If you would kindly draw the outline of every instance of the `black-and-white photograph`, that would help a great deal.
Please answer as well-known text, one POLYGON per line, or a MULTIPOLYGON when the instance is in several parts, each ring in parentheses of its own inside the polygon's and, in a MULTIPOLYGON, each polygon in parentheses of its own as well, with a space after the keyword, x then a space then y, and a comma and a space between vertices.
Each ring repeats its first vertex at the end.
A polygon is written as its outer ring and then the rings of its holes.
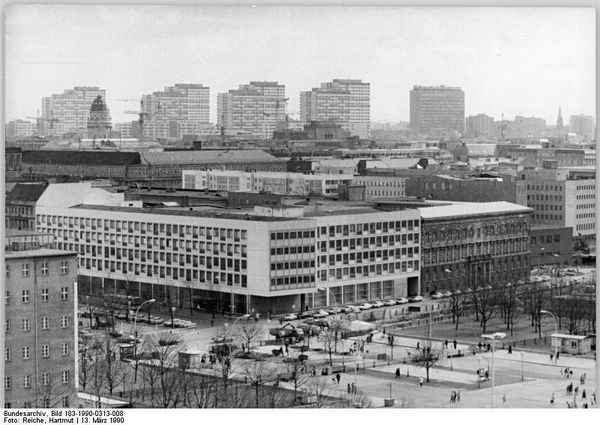
POLYGON ((596 10, 591 7, 467 7, 208 5, 13 4, 4 9, 4 214, 4 420, 23 420, 23 409, 54 409, 37 423, 98 423, 91 412, 101 408, 110 423, 122 423, 124 409, 397 409, 597 409, 598 373, 596 362, 596 10))

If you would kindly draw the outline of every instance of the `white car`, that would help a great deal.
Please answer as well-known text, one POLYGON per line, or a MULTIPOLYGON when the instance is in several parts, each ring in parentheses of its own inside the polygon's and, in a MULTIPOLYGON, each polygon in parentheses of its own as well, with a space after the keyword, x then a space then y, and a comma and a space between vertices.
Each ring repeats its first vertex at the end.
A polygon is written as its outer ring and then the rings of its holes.
POLYGON ((372 305, 368 303, 363 303, 359 305, 359 308, 362 310, 367 310, 373 308, 373 305, 372 305))
POLYGON ((314 313, 312 316, 312 317, 316 319, 323 318, 327 317, 328 316, 328 312, 324 310, 319 310, 319 311, 314 313))
POLYGON ((397 304, 396 301, 397 300, 389 299, 391 300, 387 300, 383 301, 383 305, 386 306, 393 306, 397 304))
POLYGON ((357 313, 361 311, 361 308, 358 306, 351 305, 346 307, 346 312, 355 313, 357 313))
POLYGON ((384 305, 385 304, 381 301, 376 301, 372 303, 372 306, 375 308, 383 307, 384 305))
POLYGON ((411 297, 407 300, 411 303, 419 302, 423 301, 423 297, 419 295, 418 295, 411 297))
POLYGON ((281 318, 286 321, 290 321, 298 319, 297 315, 293 313, 292 313, 285 315, 281 318))
POLYGON ((447 298, 452 296, 452 292, 448 291, 443 291, 445 292, 442 292, 443 297, 447 298))
POLYGON ((342 309, 338 307, 329 307, 324 310, 329 314, 332 315, 338 314, 342 312, 342 309))
POLYGON ((437 292, 431 295, 431 299, 439 299, 444 298, 444 294, 440 292, 437 292))
POLYGON ((396 303, 399 304, 405 304, 409 302, 409 300, 408 299, 404 297, 399 297, 401 298, 396 299, 396 303))

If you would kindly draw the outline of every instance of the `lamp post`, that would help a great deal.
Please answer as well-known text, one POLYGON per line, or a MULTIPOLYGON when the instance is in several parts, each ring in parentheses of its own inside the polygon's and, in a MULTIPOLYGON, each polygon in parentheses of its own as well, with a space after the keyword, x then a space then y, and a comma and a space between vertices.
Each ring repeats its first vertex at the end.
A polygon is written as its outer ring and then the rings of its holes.
POLYGON ((492 340, 492 362, 491 369, 492 369, 491 373, 492 377, 491 392, 491 408, 494 408, 494 399, 495 377, 495 343, 496 339, 501 339, 505 338, 506 334, 501 332, 497 332, 492 334, 482 334, 482 338, 492 340))
POLYGON ((521 358, 521 381, 524 381, 524 351, 522 351, 520 352, 521 358))
POLYGON ((230 336, 230 332, 231 330, 239 320, 244 319, 250 317, 250 315, 248 314, 244 314, 234 321, 230 326, 226 323, 225 326, 226 331, 225 334, 226 336, 225 343, 228 344, 228 354, 230 357, 231 353, 231 345, 228 340, 230 336))
MULTIPOLYGON (((551 312, 547 310, 540 310, 540 313, 543 314, 548 314, 552 316, 554 324, 555 330, 555 334, 558 334, 558 330, 557 323, 555 315, 551 312)), ((555 346, 554 347, 554 357, 559 349, 555 346)), ((551 342, 552 344, 552 339, 551 342)))
POLYGON ((137 382, 138 360, 137 355, 137 316, 141 307, 145 304, 150 304, 155 302, 155 299, 151 299, 141 303, 136 310, 134 321, 134 351, 135 369, 134 382, 137 382))

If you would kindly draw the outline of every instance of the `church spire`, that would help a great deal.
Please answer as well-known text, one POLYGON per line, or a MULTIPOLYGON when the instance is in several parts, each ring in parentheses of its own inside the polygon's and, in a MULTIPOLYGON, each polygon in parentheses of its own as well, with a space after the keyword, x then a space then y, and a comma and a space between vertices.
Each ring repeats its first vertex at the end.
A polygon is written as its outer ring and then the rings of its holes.
POLYGON ((557 122, 557 130, 558 132, 562 132, 563 130, 563 121, 561 111, 561 107, 559 106, 557 122))

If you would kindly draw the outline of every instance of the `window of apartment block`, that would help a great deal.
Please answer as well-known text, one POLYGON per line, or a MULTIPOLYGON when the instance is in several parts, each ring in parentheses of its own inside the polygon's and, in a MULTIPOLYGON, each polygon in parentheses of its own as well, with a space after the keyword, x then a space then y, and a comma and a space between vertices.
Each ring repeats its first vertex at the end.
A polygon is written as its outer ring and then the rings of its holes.
POLYGON ((11 331, 11 320, 9 319, 7 319, 5 323, 5 333, 10 333, 11 331))
POLYGON ((67 300, 68 298, 68 294, 69 288, 67 287, 61 287, 61 300, 67 300))
POLYGON ((49 372, 45 372, 43 373, 42 374, 42 385, 49 385, 50 381, 50 374, 49 372))
POLYGON ((22 277, 29 277, 29 265, 28 263, 24 263, 23 265, 22 263, 22 277))
POLYGON ((63 328, 67 328, 69 324, 68 317, 67 315, 63 315, 62 317, 61 315, 61 327, 63 328))
POLYGON ((8 265, 4 266, 6 267, 5 272, 5 276, 8 277, 10 276, 10 266, 8 265))
POLYGON ((41 355, 44 359, 45 358, 49 357, 49 345, 47 344, 42 344, 41 347, 41 355))
POLYGON ((62 407, 64 408, 68 408, 70 403, 69 398, 68 396, 64 396, 63 398, 62 396, 62 407))
POLYGON ((68 370, 63 370, 61 376, 62 383, 67 384, 65 383, 69 383, 69 381, 70 371, 68 370))
POLYGON ((23 378, 22 382, 23 384, 23 388, 30 388, 31 384, 31 377, 28 373, 28 375, 24 375, 23 378))
POLYGON ((22 357, 25 361, 26 360, 30 359, 30 355, 31 351, 30 352, 30 347, 26 346, 25 346, 23 347, 22 348, 22 357))
POLYGON ((30 329, 30 320, 29 318, 26 318, 22 319, 22 330, 25 331, 29 331, 30 329))
POLYGON ((49 292, 48 288, 42 288, 41 291, 41 295, 42 301, 47 302, 49 301, 49 292))
POLYGON ((12 388, 12 377, 10 376, 5 376, 4 381, 4 386, 5 390, 11 390, 12 388))
POLYGON ((69 344, 67 343, 63 343, 62 346, 62 355, 65 356, 69 354, 69 344))
POLYGON ((61 261, 61 267, 60 265, 61 274, 64 275, 68 274, 69 270, 69 268, 68 261, 61 261))
POLYGON ((43 401, 43 407, 46 408, 50 408, 50 400, 49 398, 45 398, 43 401))
POLYGON ((49 328, 49 318, 47 317, 42 317, 41 322, 41 328, 44 330, 48 330, 49 328))
POLYGON ((41 275, 43 276, 47 276, 48 274, 48 262, 42 262, 41 265, 41 275))
POLYGON ((5 361, 10 361, 11 359, 11 349, 9 348, 5 348, 5 361))
POLYGON ((7 291, 5 293, 5 304, 9 304, 10 302, 10 293, 11 292, 7 291))
POLYGON ((22 290, 22 302, 25 303, 29 303, 29 298, 30 294, 29 290, 22 290))

